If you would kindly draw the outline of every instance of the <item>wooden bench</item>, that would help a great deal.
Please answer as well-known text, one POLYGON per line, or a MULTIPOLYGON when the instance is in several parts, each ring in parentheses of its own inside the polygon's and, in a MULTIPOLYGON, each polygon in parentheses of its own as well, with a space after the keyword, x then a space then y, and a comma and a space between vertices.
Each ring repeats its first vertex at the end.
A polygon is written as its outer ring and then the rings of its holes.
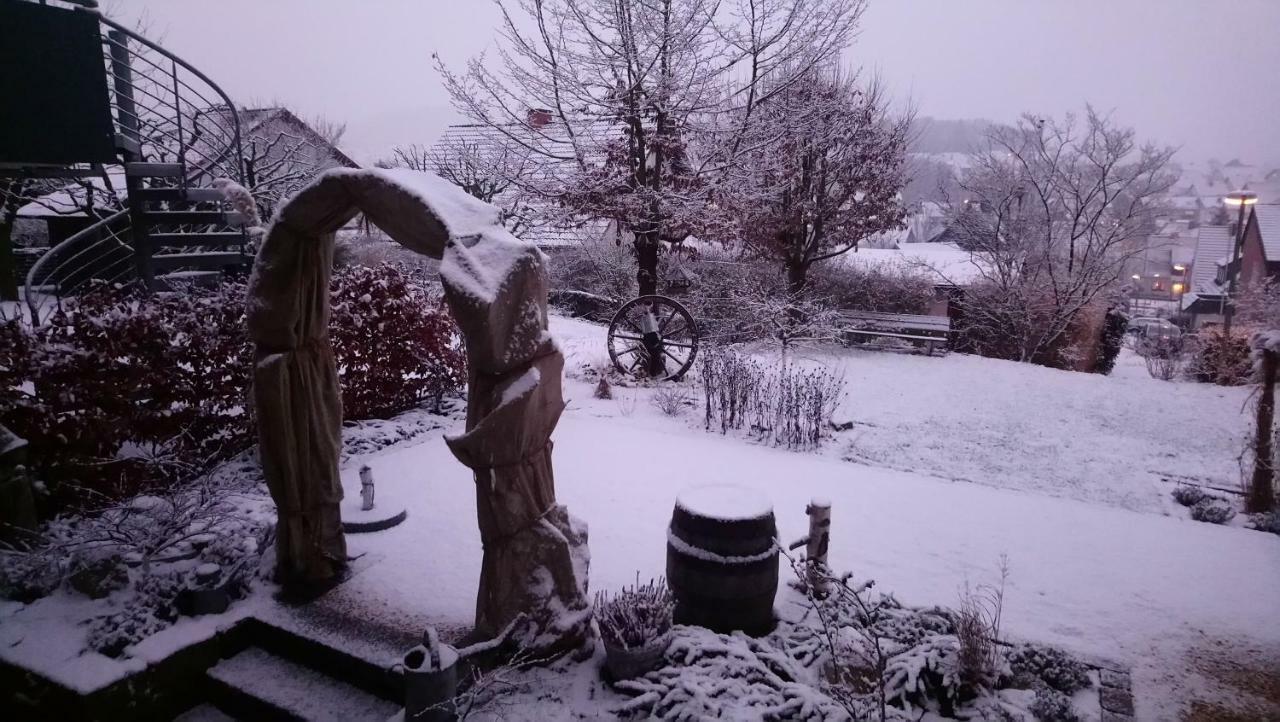
POLYGON ((906 340, 925 347, 928 354, 932 355, 937 348, 948 348, 951 329, 950 318, 943 316, 919 315, 872 312, 845 312, 839 316, 845 327, 842 332, 846 343, 875 338, 896 338, 906 340))

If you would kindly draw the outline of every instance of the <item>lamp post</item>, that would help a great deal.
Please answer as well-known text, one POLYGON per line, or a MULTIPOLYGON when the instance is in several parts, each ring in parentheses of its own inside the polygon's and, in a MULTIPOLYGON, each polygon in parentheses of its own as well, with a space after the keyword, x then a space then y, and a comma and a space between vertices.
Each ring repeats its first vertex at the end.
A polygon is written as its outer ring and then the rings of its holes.
POLYGON ((1228 337, 1231 332, 1232 319, 1234 314, 1232 300, 1236 291, 1236 278, 1238 271, 1238 266, 1243 247, 1245 213, 1246 207, 1257 203, 1257 194, 1251 191, 1243 190, 1237 190, 1229 193, 1224 199, 1224 203, 1229 206, 1235 206, 1239 208, 1236 236, 1231 261, 1228 267, 1228 286, 1225 300, 1223 331, 1228 337))

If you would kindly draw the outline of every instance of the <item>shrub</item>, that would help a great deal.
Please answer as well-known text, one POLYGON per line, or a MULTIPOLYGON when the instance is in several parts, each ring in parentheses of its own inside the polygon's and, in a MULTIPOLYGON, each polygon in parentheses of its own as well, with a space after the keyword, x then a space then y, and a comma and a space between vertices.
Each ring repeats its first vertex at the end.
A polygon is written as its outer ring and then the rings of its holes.
POLYGON ((1179 485, 1172 493, 1174 500, 1181 505, 1187 507, 1191 507, 1210 496, 1198 486, 1190 485, 1179 485))
POLYGON ((1280 535, 1280 511, 1274 511, 1255 515, 1251 525, 1254 529, 1280 535))
POLYGON ((145 576, 136 586, 136 596, 130 604, 120 611, 94 619, 90 625, 88 643, 90 648, 108 657, 119 657, 123 655, 127 647, 160 631, 174 623, 178 616, 176 601, 182 587, 182 577, 178 574, 145 576))
POLYGON ((1043 685, 1064 694, 1071 694, 1090 685, 1087 666, 1058 649, 1040 645, 1028 644, 1017 647, 1007 657, 1014 686, 1033 689, 1043 685))
POLYGON ((776 444, 783 444, 791 449, 817 445, 830 425, 830 420, 843 394, 844 378, 823 369, 802 369, 784 361, 772 367, 765 367, 753 360, 733 352, 712 350, 702 357, 701 375, 705 400, 705 429, 718 426, 722 434, 731 429, 749 428, 754 433, 776 444))
POLYGON ((10 322, 3 325, 6 351, 0 361, 0 416, 6 425, 30 442, 29 456, 40 480, 51 482, 55 506, 67 501, 65 484, 72 483, 109 497, 126 495, 199 472, 249 446, 254 433, 246 399, 252 356, 244 335, 243 286, 231 283, 217 290, 143 296, 129 289, 101 286, 66 304, 37 329, 10 322))
POLYGON ((606 644, 623 649, 633 649, 643 647, 670 631, 673 621, 674 601, 663 577, 643 585, 637 581, 635 586, 623 589, 620 593, 611 596, 602 591, 596 594, 595 615, 602 637, 606 644))
POLYGON ((837 263, 819 264, 809 271, 809 290, 813 294, 830 300, 839 309, 910 314, 927 314, 934 299, 934 281, 927 275, 909 267, 902 267, 879 270, 860 268, 837 263))
POLYGON ((329 328, 342 385, 344 416, 348 419, 385 418, 429 400, 437 409, 444 394, 456 392, 465 381, 465 361, 455 327, 440 298, 432 298, 423 287, 414 283, 400 268, 386 263, 374 267, 353 266, 335 274, 331 284, 333 311, 329 328))
POLYGON ((1182 343, 1176 339, 1162 338, 1157 340, 1142 342, 1139 349, 1144 359, 1146 367, 1150 376, 1159 380, 1170 381, 1177 377, 1178 373, 1182 366, 1183 358, 1182 343))
MULTIPOLYGON (((34 329, 17 319, 0 320, 0 422, 30 443, 28 455, 37 479, 47 483, 53 510, 133 495, 195 476, 251 446, 255 439, 249 396, 253 350, 245 332, 244 285, 227 282, 215 289, 144 295, 133 289, 103 285, 67 302, 42 325, 34 329)), ((350 420, 389 415, 456 390, 461 385, 465 366, 452 323, 440 303, 399 269, 386 265, 374 268, 356 267, 335 274, 332 288, 335 299, 330 331, 343 386, 346 418, 350 420)))
POLYGON ((1206 497, 1191 507, 1191 516, 1193 520, 1216 524, 1224 524, 1235 516, 1235 511, 1229 502, 1217 497, 1206 497))
POLYGON ((1070 698, 1065 694, 1049 687, 1042 686, 1035 690, 1035 697, 1028 709, 1038 722, 1077 722, 1079 718, 1070 698))
POLYGON ((1126 331, 1128 326, 1128 317, 1119 307, 1112 307, 1105 315, 1094 372, 1107 375, 1113 371, 1115 362, 1123 345, 1126 331))
POLYGON ((672 417, 682 414, 691 403, 691 394, 687 389, 677 385, 669 385, 655 391, 651 400, 654 406, 664 415, 672 417))
POLYGON ((1223 385, 1241 385, 1249 382, 1252 371, 1248 338, 1242 334, 1227 335, 1220 330, 1214 330, 1202 336, 1193 354, 1189 364, 1189 373, 1198 381, 1223 385))

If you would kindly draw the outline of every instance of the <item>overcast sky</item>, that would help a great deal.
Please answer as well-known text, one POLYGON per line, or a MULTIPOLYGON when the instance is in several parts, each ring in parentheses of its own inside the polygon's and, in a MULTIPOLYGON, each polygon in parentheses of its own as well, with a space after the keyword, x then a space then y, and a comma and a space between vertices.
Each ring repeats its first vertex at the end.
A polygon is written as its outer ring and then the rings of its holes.
MULTIPOLYGON (((848 62, 878 71, 898 98, 912 98, 923 116, 1009 120, 1023 111, 1057 115, 1090 102, 1137 129, 1142 137, 1181 145, 1188 160, 1213 156, 1280 164, 1280 0, 871 0, 858 41, 847 54, 848 62)), ((395 143, 431 142, 442 126, 457 119, 429 61, 433 50, 455 65, 493 45, 498 14, 488 0, 118 0, 106 8, 126 21, 146 16, 150 35, 209 74, 240 104, 283 102, 307 115, 320 114, 348 123, 347 149, 367 161, 381 156, 395 143)))

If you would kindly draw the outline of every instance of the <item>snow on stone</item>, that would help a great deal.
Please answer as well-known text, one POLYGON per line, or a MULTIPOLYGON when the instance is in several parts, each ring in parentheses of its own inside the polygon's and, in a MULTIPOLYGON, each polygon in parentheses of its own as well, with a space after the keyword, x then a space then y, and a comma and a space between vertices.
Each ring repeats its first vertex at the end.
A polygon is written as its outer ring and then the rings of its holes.
POLYGON ((730 520, 756 519, 769 515, 773 510, 773 506, 765 496, 749 488, 730 484, 712 484, 697 486, 683 490, 679 495, 676 502, 679 507, 693 515, 709 519, 730 520))

